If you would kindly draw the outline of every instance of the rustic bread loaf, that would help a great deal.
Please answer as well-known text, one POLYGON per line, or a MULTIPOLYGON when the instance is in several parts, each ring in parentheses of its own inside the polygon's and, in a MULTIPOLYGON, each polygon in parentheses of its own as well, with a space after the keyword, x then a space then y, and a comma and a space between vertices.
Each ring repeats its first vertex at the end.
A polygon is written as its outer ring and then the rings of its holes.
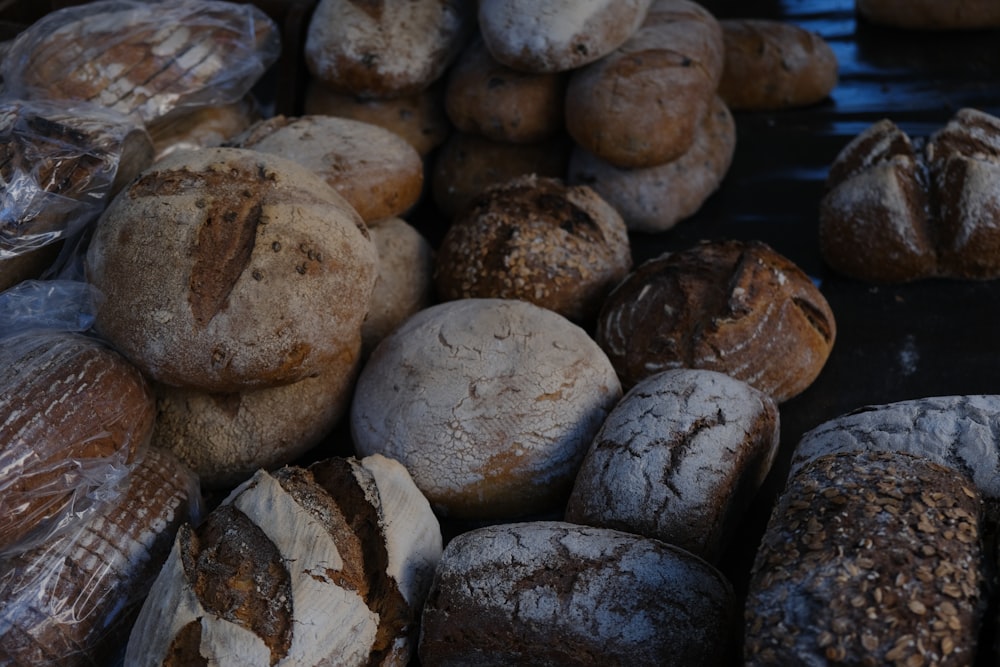
POLYGON ((591 439, 621 394, 619 382, 606 356, 584 330, 556 313, 524 301, 472 298, 436 304, 417 313, 381 341, 362 370, 351 407, 350 426, 356 451, 364 455, 379 453, 402 462, 438 513, 460 519, 503 518, 542 514, 561 507, 567 499, 574 477, 591 439))
POLYGON ((434 271, 434 282, 438 299, 486 298, 521 299, 552 310, 575 322, 590 325, 609 291, 632 269, 631 249, 625 223, 615 209, 587 186, 567 186, 561 180, 528 175, 488 187, 451 224, 439 246, 434 271))
POLYGON ((836 86, 839 72, 838 60, 831 47, 819 34, 789 22, 763 19, 726 19, 720 21, 724 44, 724 68, 717 92, 730 108, 736 110, 772 110, 812 105, 825 99, 836 86))
POLYGON ((514 70, 496 61, 480 37, 473 40, 463 51, 448 72, 445 90, 445 110, 450 120, 459 131, 484 136, 490 140, 520 143, 533 143, 545 140, 563 129, 563 101, 567 76, 556 73, 536 73, 514 70))
POLYGON ((419 653, 422 664, 499 666, 517 664, 554 665, 689 665, 718 666, 732 664, 730 628, 736 624, 735 604, 731 584, 709 564, 677 547, 625 532, 549 521, 497 525, 460 534, 449 542, 438 566, 423 614, 419 653))
POLYGON ((424 90, 411 95, 382 99, 371 99, 334 91, 315 79, 310 79, 306 86, 303 112, 308 115, 327 115, 352 119, 373 124, 394 132, 405 139, 425 158, 446 140, 452 129, 444 108, 443 83, 436 83, 424 90))
POLYGON ((435 156, 431 174, 431 192, 435 206, 450 220, 463 212, 480 193, 488 186, 505 182, 517 177, 532 174, 542 177, 564 178, 572 146, 570 141, 561 134, 542 142, 527 144, 494 141, 478 135, 458 132, 454 132, 435 156))
POLYGON ((341 0, 319 0, 309 21, 304 48, 306 64, 313 77, 335 91, 372 98, 389 98, 419 93, 441 77, 467 41, 475 26, 474 6, 462 0, 380 0, 373 2, 345 2, 341 0))
POLYGON ((297 117, 276 116, 260 121, 232 140, 228 145, 274 154, 297 162, 318 174, 354 207, 365 222, 405 214, 419 200, 423 187, 423 162, 416 149, 400 136, 377 125, 345 118, 313 115, 297 117))
POLYGON ((232 102, 244 97, 280 54, 279 26, 262 10, 251 4, 212 0, 184 0, 168 3, 151 3, 128 0, 100 0, 53 11, 20 34, 3 64, 3 78, 11 94, 86 101, 130 115, 149 123, 179 109, 232 102))
POLYGON ((307 468, 285 467, 272 474, 260 471, 226 499, 196 528, 183 525, 161 572, 152 587, 129 638, 124 663, 134 667, 202 664, 251 665, 407 665, 416 647, 419 615, 442 549, 440 525, 401 464, 381 457, 368 457, 362 460, 337 458, 320 461, 307 468))
POLYGON ((8 666, 35 665, 66 666, 112 664, 150 585, 167 556, 176 532, 183 522, 199 520, 200 496, 196 477, 167 452, 145 447, 141 457, 93 512, 67 532, 3 563, 0 575, 0 662, 8 666))
POLYGON ((722 31, 715 17, 700 5, 689 0, 654 0, 642 26, 616 50, 598 61, 572 72, 567 86, 565 104, 566 129, 577 144, 615 166, 627 168, 651 167, 675 160, 689 150, 702 117, 711 105, 722 74, 724 55, 722 31))
POLYGON ((1000 276, 1000 234, 990 221, 1000 218, 1000 119, 978 110, 967 108, 957 111, 947 124, 928 138, 915 143, 888 118, 869 126, 842 149, 830 167, 819 212, 820 247, 824 260, 838 272, 860 280, 875 282, 907 282, 933 277, 965 279, 993 279, 1000 276))
POLYGON ((275 155, 244 149, 219 147, 174 153, 144 172, 112 202, 99 221, 86 256, 87 279, 107 296, 98 311, 95 328, 151 377, 163 383, 215 392, 233 392, 297 381, 313 375, 353 372, 360 349, 360 332, 376 277, 378 259, 363 222, 353 208, 316 174, 301 165, 275 155))
POLYGON ((706 241, 681 251, 662 254, 641 264, 611 292, 599 315, 595 338, 611 359, 626 389, 655 372, 676 368, 701 368, 726 373, 771 395, 779 404, 802 392, 815 380, 830 354, 837 333, 834 316, 821 292, 800 268, 767 245, 757 241, 706 241))
POLYGON ((746 606, 745 665, 831 664, 972 665, 984 606, 983 550, 980 523, 981 498, 968 478, 952 469, 906 452, 874 452, 827 454, 811 461, 792 475, 771 516, 752 569, 746 606))
POLYGON ((695 369, 678 369, 654 374, 635 385, 613 409, 594 438, 579 471, 565 511, 566 521, 627 531, 674 544, 711 562, 718 559, 771 467, 778 450, 780 417, 772 397, 720 372, 695 369))
POLYGON ((860 16, 874 23, 899 28, 915 30, 947 30, 984 29, 1000 27, 1000 5, 991 0, 856 0, 855 6, 860 16))
POLYGON ((150 124, 148 129, 154 144, 157 160, 177 150, 220 146, 246 130, 253 124, 261 119, 261 109, 255 98, 249 95, 229 104, 199 107, 176 114, 150 124))
POLYGON ((138 369, 102 342, 90 336, 69 332, 30 330, 4 338, 0 347, 0 478, 0 552, 11 552, 60 532, 73 529, 73 519, 90 511, 95 500, 125 474, 140 447, 148 442, 153 426, 155 413, 153 395, 138 369))
POLYGON ((652 0, 559 0, 540 5, 532 0, 479 0, 478 5, 478 25, 487 47, 497 61, 513 69, 531 72, 556 72, 574 69, 604 57, 632 35, 644 19, 652 0))
POLYGON ((715 95, 709 108, 698 123, 691 146, 682 156, 670 162, 645 168, 620 168, 596 156, 577 145, 570 155, 567 173, 568 183, 588 185, 620 213, 630 231, 653 233, 665 231, 697 212, 722 183, 732 163, 737 141, 735 120, 722 99, 715 95))

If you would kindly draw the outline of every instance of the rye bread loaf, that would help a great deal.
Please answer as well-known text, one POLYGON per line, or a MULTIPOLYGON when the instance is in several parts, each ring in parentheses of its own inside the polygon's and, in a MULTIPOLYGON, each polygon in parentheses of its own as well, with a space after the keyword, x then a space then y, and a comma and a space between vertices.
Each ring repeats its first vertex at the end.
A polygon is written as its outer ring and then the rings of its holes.
POLYGON ((75 666, 112 664, 127 636, 130 626, 151 584, 167 556, 175 534, 182 523, 199 520, 200 498, 197 478, 169 453, 145 447, 140 458, 93 513, 59 536, 2 563, 0 575, 0 662, 11 667, 25 665, 75 666))
POLYGON ((836 335, 835 317, 821 292, 798 266, 761 241, 708 241, 645 261, 620 283, 607 298, 598 317, 595 338, 608 355, 627 389, 654 372, 676 368, 701 368, 726 373, 770 394, 779 404, 804 391, 820 373, 832 349, 836 335))
POLYGON ((419 93, 441 77, 467 41, 475 26, 474 6, 463 0, 380 0, 360 2, 345 2, 341 0, 319 0, 310 18, 304 45, 306 64, 313 77, 335 91, 370 98, 390 98, 419 93))
POLYGON ((441 515, 461 519, 492 519, 539 515, 562 508, 568 496, 574 476, 595 432, 621 395, 620 384, 607 358, 586 331, 553 311, 519 300, 469 298, 437 304, 419 311, 380 342, 361 371, 351 408, 350 425, 356 451, 363 455, 379 453, 404 463, 417 485, 441 515))
POLYGON ((825 454, 803 465, 790 479, 770 518, 752 569, 745 611, 745 665, 831 664, 973 665, 981 620, 985 609, 982 533, 980 525, 981 497, 966 475, 910 453, 874 452, 825 454))
POLYGON ((827 264, 840 273, 859 280, 886 283, 908 282, 934 277, 962 279, 994 279, 1000 276, 1000 234, 993 222, 1000 216, 1000 118, 966 107, 956 112, 945 126, 927 138, 912 139, 888 118, 869 126, 846 145, 831 164, 819 210, 820 249, 827 264))
POLYGON ((153 427, 155 412, 152 392, 138 368, 98 339, 78 333, 31 330, 4 338, 0 347, 0 502, 0 552, 19 551, 57 533, 72 530, 74 519, 92 511, 95 502, 125 474, 139 449, 148 442, 153 427))
POLYGON ((839 69, 836 55, 830 45, 817 33, 790 22, 762 19, 726 19, 720 21, 724 44, 724 68, 717 92, 732 110, 773 110, 806 106, 817 103, 826 98, 837 85, 839 69))
POLYGON ((715 17, 700 5, 689 0, 654 0, 641 27, 611 54, 572 73, 566 90, 565 109, 566 129, 577 144, 615 166, 627 168, 645 168, 676 160, 692 146, 699 123, 714 99, 723 70, 724 50, 722 31, 715 17))
POLYGON ((183 526, 159 575, 153 585, 129 637, 124 663, 133 666, 180 667, 195 664, 244 665, 408 665, 416 646, 419 615, 442 549, 440 529, 436 518, 401 464, 382 457, 324 459, 306 468, 290 467, 271 473, 261 471, 237 489, 196 528, 183 526))
POLYGON ((625 223, 615 209, 587 186, 567 186, 561 180, 528 175, 488 187, 451 224, 438 247, 433 282, 439 299, 486 298, 519 299, 547 308, 585 326, 590 325, 608 293, 632 268, 631 249, 625 223))
POLYGON ((478 5, 478 24, 486 46, 497 61, 513 69, 531 72, 559 72, 578 68, 603 57, 619 46, 632 35, 644 19, 652 0, 558 0, 541 5, 533 0, 479 0, 478 5))
POLYGON ((251 4, 212 0, 184 0, 168 3, 152 3, 129 0, 101 0, 60 8, 37 21, 19 35, 3 63, 3 79, 12 95, 86 101, 127 114, 149 123, 179 109, 235 102, 246 94, 280 54, 279 26, 261 9, 251 4))
POLYGON ((448 543, 437 569, 423 614, 419 653, 422 664, 499 666, 517 664, 554 665, 702 665, 706 667, 733 664, 731 628, 736 624, 736 604, 730 583, 711 565, 677 547, 625 532, 549 521, 497 525, 460 534, 448 543))
POLYGON ((613 409, 594 438, 579 471, 565 511, 566 521, 627 531, 674 544, 713 563, 719 558, 773 464, 778 449, 780 416, 773 398, 745 383, 718 372, 695 369, 676 369, 651 375, 630 389, 613 409))
POLYGON ((275 116, 258 122, 230 141, 227 145, 269 153, 297 162, 315 172, 348 201, 365 222, 403 215, 417 203, 423 190, 423 161, 415 148, 399 135, 379 126, 351 119, 318 115, 297 117, 275 116))
POLYGON ((567 180, 571 183, 588 185, 621 213, 629 231, 656 233, 668 230, 681 221, 695 214, 721 185, 732 163, 737 141, 735 119, 721 98, 715 96, 696 128, 692 144, 682 156, 670 162, 645 168, 620 168, 596 156, 580 146, 574 147, 569 159, 567 180))
POLYGON ((144 172, 112 202, 99 221, 86 255, 87 279, 107 296, 98 311, 95 328, 152 378, 164 383, 220 393, 285 384, 319 374, 353 373, 360 349, 360 332, 376 277, 378 259, 364 224, 354 209, 316 174, 295 162, 259 151, 222 147, 174 153, 144 172))
POLYGON ((563 129, 563 101, 567 76, 557 73, 536 73, 514 70, 496 61, 480 37, 475 39, 464 49, 448 72, 444 98, 446 114, 458 131, 481 135, 491 140, 518 143, 533 143, 545 140, 563 129))
POLYGON ((986 29, 1000 27, 1000 5, 990 0, 855 0, 855 7, 860 16, 873 23, 893 27, 912 30, 951 30, 986 29))

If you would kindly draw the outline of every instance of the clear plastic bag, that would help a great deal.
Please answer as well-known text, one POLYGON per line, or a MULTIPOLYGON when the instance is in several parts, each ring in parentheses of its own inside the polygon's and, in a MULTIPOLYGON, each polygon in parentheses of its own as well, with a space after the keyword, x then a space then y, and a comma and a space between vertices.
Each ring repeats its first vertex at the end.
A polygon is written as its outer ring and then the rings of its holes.
POLYGON ((135 0, 99 0, 57 10, 34 23, 17 37, 0 69, 10 94, 24 97, 84 100, 128 114, 134 114, 147 124, 180 109, 232 103, 245 96, 280 54, 280 32, 276 23, 255 5, 214 0, 174 0, 154 3, 135 0))

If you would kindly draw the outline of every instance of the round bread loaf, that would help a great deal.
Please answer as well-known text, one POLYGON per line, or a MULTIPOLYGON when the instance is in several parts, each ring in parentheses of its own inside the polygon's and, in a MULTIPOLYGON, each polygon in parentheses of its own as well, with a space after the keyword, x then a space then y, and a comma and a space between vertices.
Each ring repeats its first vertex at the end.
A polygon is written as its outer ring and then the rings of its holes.
POLYGON ((866 452, 823 455, 800 468, 791 478, 774 509, 753 564, 745 610, 745 665, 867 664, 924 665, 972 665, 984 606, 983 552, 979 516, 982 500, 968 479, 954 470, 904 452, 866 452))
POLYGON ((960 109, 942 129, 916 144, 888 118, 873 124, 849 142, 839 153, 830 168, 819 212, 820 247, 824 260, 838 272, 857 279, 874 282, 905 282, 934 277, 965 279, 992 279, 1000 276, 1000 234, 991 222, 1000 216, 1000 118, 974 109, 960 109))
POLYGON ((148 129, 154 143, 157 160, 177 150, 220 146, 246 130, 261 119, 261 110, 255 98, 249 95, 230 104, 194 108, 183 113, 175 114, 151 124, 148 129))
POLYGON ((715 17, 700 5, 689 0, 654 0, 643 24, 629 39, 612 53, 594 63, 572 72, 566 91, 565 110, 566 129, 576 143, 611 164, 627 168, 653 167, 677 159, 691 148, 699 124, 714 98, 722 73, 724 54, 722 31, 715 17))
POLYGON ((595 338, 608 355, 626 389, 653 373, 674 368, 700 368, 723 372, 771 395, 779 404, 799 394, 810 385, 822 369, 834 344, 836 329, 833 313, 821 292, 798 266, 760 241, 710 241, 645 261, 612 291, 599 314, 595 338))
POLYGON ((35 22, 18 36, 2 66, 3 79, 12 96, 88 101, 150 123, 180 109, 229 103, 243 98, 280 54, 279 26, 261 9, 251 4, 209 0, 157 3, 128 0, 101 0, 78 6, 64 6, 35 22))
POLYGON ((625 532, 549 521, 497 525, 460 534, 448 543, 436 572, 423 614, 419 653, 422 664, 446 666, 461 665, 499 666, 517 664, 556 665, 732 665, 730 628, 736 623, 735 604, 730 583, 708 563, 677 547, 625 532))
POLYGON ((307 468, 287 467, 272 474, 261 471, 236 490, 196 528, 182 526, 171 551, 142 608, 128 641, 124 664, 137 667, 207 664, 272 665, 408 665, 416 647, 419 615, 442 550, 439 522, 401 465, 381 456, 359 460, 337 458, 320 461, 307 468))
POLYGON ((352 205, 365 222, 404 214, 419 200, 423 187, 423 162, 417 150, 400 136, 377 125, 345 118, 314 115, 295 118, 277 116, 260 121, 229 143, 234 146, 273 154, 298 162, 320 176, 352 205))
POLYGON ((471 206, 455 219, 439 245, 434 274, 434 282, 439 299, 486 298, 519 299, 550 309, 578 323, 590 324, 610 290, 626 276, 632 266, 631 248, 625 224, 617 212, 587 186, 567 186, 560 180, 528 175, 489 187, 473 200, 471 206))
POLYGON ((207 148, 174 153, 144 172, 112 202, 99 221, 86 255, 87 279, 107 296, 98 311, 95 328, 151 377, 163 383, 218 392, 232 392, 287 383, 318 374, 353 373, 360 349, 360 328, 366 313, 377 272, 377 255, 361 217, 328 184, 307 168, 278 156, 239 148, 207 148))
POLYGON ((138 369, 102 342, 90 336, 65 332, 31 330, 3 338, 0 347, 0 480, 0 552, 21 551, 52 535, 74 529, 74 521, 93 509, 94 503, 125 474, 139 449, 149 441, 155 417, 153 394, 138 369))
POLYGON ((113 664, 149 587, 166 558, 178 527, 184 522, 199 520, 200 496, 196 477, 167 452, 145 447, 141 457, 94 512, 75 524, 70 531, 4 562, 0 582, 0 662, 6 665, 88 665, 113 664))
POLYGON ((450 120, 459 131, 484 136, 490 140, 520 143, 530 143, 543 141, 563 129, 563 100, 565 92, 566 76, 555 73, 534 73, 515 70, 501 64, 494 59, 481 38, 477 38, 466 47, 448 73, 445 91, 445 110, 450 120))
POLYGON ((717 560, 771 467, 779 446, 779 412, 770 396, 720 372, 695 369, 678 369, 654 374, 635 385, 612 410, 595 437, 579 471, 565 513, 566 521, 627 531, 675 544, 711 562, 717 560))
POLYGON ((310 18, 304 46, 304 54, 309 72, 326 86, 338 92, 376 98, 389 98, 419 93, 440 78, 463 47, 475 25, 474 6, 463 0, 382 0, 378 2, 344 2, 340 0, 319 0, 310 18))
POLYGON ((561 178, 565 176, 572 144, 561 134, 540 143, 522 144, 493 141, 478 135, 454 132, 435 156, 431 177, 432 197, 437 208, 449 219, 453 219, 467 209, 473 200, 488 186, 506 182, 517 177, 532 174, 542 177, 561 178))
POLYGON ((232 393, 212 393, 196 389, 172 387, 160 384, 155 387, 157 414, 152 440, 154 446, 171 451, 196 473, 205 489, 230 489, 249 478, 260 468, 271 470, 292 463, 327 436, 348 409, 356 372, 311 377, 278 386, 232 393))
POLYGON ((937 30, 986 29, 1000 27, 1000 6, 992 0, 856 0, 855 6, 860 16, 871 22, 892 27, 915 30, 937 30))
POLYGON ((837 85, 839 69, 837 58, 831 47, 819 34, 789 22, 763 19, 727 19, 719 21, 723 33, 725 61, 717 92, 733 110, 771 110, 805 106, 821 102, 837 85))
POLYGON ((533 0, 479 0, 478 5, 478 24, 486 46, 497 61, 513 69, 531 72, 559 72, 578 68, 603 57, 619 46, 632 35, 644 19, 652 0, 555 0, 541 5, 533 0))
POLYGON ((390 218, 380 221, 369 230, 379 256, 378 278, 371 299, 368 316, 362 326, 362 356, 365 360, 381 340, 410 316, 434 302, 433 275, 435 251, 421 232, 401 218, 390 218))
POLYGON ((584 330, 554 312, 523 301, 473 298, 441 303, 418 312, 385 338, 372 354, 358 380, 351 409, 351 430, 356 450, 363 455, 379 453, 402 462, 438 513, 459 519, 502 518, 542 514, 564 505, 589 442, 621 394, 620 384, 606 356, 584 330))
POLYGON ((425 90, 410 95, 384 99, 370 99, 336 92, 314 79, 310 79, 305 89, 304 113, 308 115, 327 115, 352 119, 383 127, 403 137, 425 158, 446 140, 452 129, 444 108, 443 84, 433 84, 425 90))
POLYGON ((734 118, 720 97, 715 96, 707 112, 702 116, 689 149, 677 159, 667 163, 645 168, 620 168, 598 157, 577 145, 570 155, 567 180, 571 183, 588 185, 620 213, 630 231, 653 233, 665 231, 697 212, 705 202, 720 186, 731 165, 736 146, 736 127, 734 118))

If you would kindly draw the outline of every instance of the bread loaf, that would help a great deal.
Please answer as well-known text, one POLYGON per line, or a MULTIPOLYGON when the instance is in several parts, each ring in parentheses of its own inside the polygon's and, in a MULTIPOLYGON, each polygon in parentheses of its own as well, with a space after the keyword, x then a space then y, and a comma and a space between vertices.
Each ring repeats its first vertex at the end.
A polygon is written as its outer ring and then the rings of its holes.
POLYGON ((441 532, 435 517, 401 464, 382 457, 360 459, 326 459, 304 468, 286 467, 272 474, 261 471, 240 487, 198 527, 182 526, 162 570, 153 585, 129 637, 124 663, 135 667, 201 664, 236 665, 407 665, 416 645, 419 615, 441 552, 441 532))
POLYGON ((150 124, 148 128, 155 147, 157 160, 177 150, 220 146, 246 130, 261 118, 261 109, 255 98, 249 95, 230 104, 200 107, 181 113, 173 114, 167 118, 150 124))
POLYGON ((345 118, 313 115, 294 118, 276 116, 260 121, 230 141, 228 145, 269 153, 297 162, 319 175, 352 205, 364 221, 369 222, 404 214, 416 204, 423 190, 423 162, 417 150, 400 136, 377 125, 345 118))
POLYGON ((0 347, 0 488, 0 553, 18 552, 60 532, 73 529, 74 519, 93 510, 94 503, 125 474, 139 449, 149 441, 155 414, 152 392, 139 370, 96 338, 75 333, 31 330, 4 338, 0 347))
POLYGON ((798 266, 760 241, 708 241, 677 252, 667 253, 642 263, 613 290, 599 312, 595 338, 608 355, 627 389, 646 376, 673 368, 700 368, 723 372, 771 395, 779 404, 802 392, 814 381, 825 364, 837 336, 833 313, 821 292, 798 266))
POLYGON ((260 9, 251 4, 208 0, 185 0, 169 3, 150 3, 131 0, 102 0, 63 8, 48 14, 20 34, 3 64, 3 78, 12 95, 29 95, 49 98, 86 101, 136 117, 147 123, 166 116, 177 109, 233 102, 243 97, 277 58, 280 50, 278 26, 260 9))
POLYGON ((968 478, 952 469, 902 451, 828 454, 812 460, 793 474, 772 514, 753 565, 746 604, 745 665, 833 664, 974 665, 976 643, 984 608, 984 575, 980 520, 981 498, 968 478))
POLYGON ((572 72, 566 92, 566 129, 577 144, 615 166, 627 168, 641 168, 664 164, 680 157, 692 146, 698 125, 712 102, 722 74, 724 51, 722 32, 717 20, 699 4, 686 0, 654 0, 641 27, 613 52, 596 62, 572 72))
POLYGON ((11 667, 34 665, 66 666, 110 664, 118 654, 148 589, 167 556, 176 531, 183 522, 199 520, 200 500, 197 479, 169 453, 145 447, 140 458, 92 513, 65 533, 1 563, 0 581, 0 662, 11 667))
POLYGON ((469 298, 437 304, 418 312, 381 341, 362 370, 351 407, 350 426, 356 451, 363 455, 379 453, 402 462, 437 512, 458 519, 508 518, 553 512, 565 503, 574 476, 596 430, 620 396, 620 384, 606 356, 585 331, 557 313, 519 300, 469 298))
POLYGON ((107 296, 97 313, 95 328, 151 377, 163 383, 215 392, 231 392, 288 383, 319 374, 354 373, 360 349, 360 332, 377 275, 377 255, 363 222, 353 208, 316 174, 301 165, 275 155, 244 149, 220 147, 174 153, 144 172, 112 202, 99 221, 86 255, 87 280, 107 296))
POLYGON ((856 0, 855 6, 860 16, 872 23, 911 30, 955 30, 986 29, 1000 27, 1000 6, 991 0, 856 0))
POLYGON ((552 665, 688 665, 719 666, 732 664, 730 628, 734 625, 736 606, 731 585, 716 569, 682 549, 626 532, 549 521, 506 524, 464 532, 450 541, 438 566, 424 610, 419 650, 421 664, 497 666, 519 664, 552 665))
POLYGON ((719 558, 771 467, 778 450, 780 417, 772 397, 720 372, 694 369, 678 369, 654 374, 635 385, 612 410, 594 438, 579 471, 565 511, 566 521, 627 531, 674 544, 713 563, 719 558))
POLYGON ((478 5, 478 24, 486 46, 497 61, 513 69, 531 72, 555 72, 571 70, 602 58, 619 46, 632 35, 644 19, 652 0, 559 0, 540 5, 532 0, 479 0, 478 5))
POLYGON ((434 282, 439 299, 484 298, 521 299, 549 309, 585 326, 591 323, 607 295, 632 267, 631 249, 625 225, 618 212, 587 186, 567 186, 560 180, 528 175, 488 187, 453 222, 439 245, 434 274, 434 282))
POLYGON ((720 21, 723 36, 725 60, 718 93, 730 108, 736 110, 771 110, 805 106, 820 102, 837 86, 839 66, 835 53, 830 46, 819 34, 789 22, 763 19, 726 19, 720 21))
POLYGON ((967 107, 958 111, 943 128, 917 144, 888 118, 875 123, 851 140, 839 153, 830 168, 819 212, 820 247, 824 260, 838 272, 860 280, 875 282, 907 282, 933 277, 965 279, 993 279, 1000 276, 1000 235, 990 221, 1000 216, 1000 118, 967 107))

